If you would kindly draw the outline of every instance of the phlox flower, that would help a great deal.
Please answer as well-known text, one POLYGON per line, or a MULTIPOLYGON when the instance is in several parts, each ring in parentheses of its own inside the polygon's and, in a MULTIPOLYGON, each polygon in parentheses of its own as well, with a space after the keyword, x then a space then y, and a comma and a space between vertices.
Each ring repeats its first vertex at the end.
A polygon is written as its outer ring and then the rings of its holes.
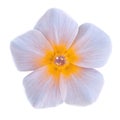
POLYGON ((103 66, 107 61, 111 51, 111 43, 109 37, 100 29, 94 25, 89 23, 85 23, 80 26, 71 18, 65 13, 61 10, 52 8, 48 10, 42 17, 35 26, 33 30, 31 30, 20 36, 11 42, 11 51, 16 65, 19 71, 34 71, 24 78, 23 83, 28 99, 33 106, 37 108, 50 107, 55 106, 64 102, 68 104, 84 106, 88 105, 94 102, 97 98, 100 92, 103 85, 103 77, 101 73, 93 68, 98 68, 103 66))

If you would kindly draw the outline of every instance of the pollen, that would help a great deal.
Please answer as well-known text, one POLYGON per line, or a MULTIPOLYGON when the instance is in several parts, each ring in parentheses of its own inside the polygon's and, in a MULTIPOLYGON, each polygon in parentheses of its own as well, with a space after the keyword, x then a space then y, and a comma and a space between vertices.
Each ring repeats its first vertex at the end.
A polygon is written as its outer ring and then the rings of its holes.
POLYGON ((54 62, 56 65, 61 66, 65 65, 66 61, 64 56, 56 56, 54 62))

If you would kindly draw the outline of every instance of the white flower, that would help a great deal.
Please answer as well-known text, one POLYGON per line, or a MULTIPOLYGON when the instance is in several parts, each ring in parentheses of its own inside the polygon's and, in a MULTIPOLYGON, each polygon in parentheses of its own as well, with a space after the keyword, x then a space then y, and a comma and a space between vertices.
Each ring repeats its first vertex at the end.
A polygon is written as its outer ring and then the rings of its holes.
POLYGON ((76 22, 62 11, 58 9, 49 9, 45 14, 39 21, 33 30, 29 31, 26 33, 18 37, 13 41, 11 43, 11 48, 12 54, 16 64, 17 68, 22 71, 34 71, 26 77, 25 77, 23 82, 26 92, 28 98, 33 106, 37 108, 55 106, 64 102, 68 104, 80 105, 83 106, 88 105, 94 102, 98 96, 100 92, 103 85, 103 76, 96 70, 92 68, 102 67, 106 63, 111 51, 111 43, 109 37, 101 30, 94 25, 89 23, 83 24, 79 27, 76 22))

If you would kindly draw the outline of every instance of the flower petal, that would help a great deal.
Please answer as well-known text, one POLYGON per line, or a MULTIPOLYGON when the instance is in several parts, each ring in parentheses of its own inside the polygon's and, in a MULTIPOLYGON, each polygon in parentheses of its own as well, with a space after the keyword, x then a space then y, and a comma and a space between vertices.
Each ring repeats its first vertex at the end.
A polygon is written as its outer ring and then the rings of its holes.
POLYGON ((46 72, 46 67, 43 67, 39 69, 32 73, 26 77, 25 77, 23 82, 26 92, 28 98, 32 105, 37 108, 50 107, 55 106, 61 103, 62 103, 62 102, 59 86, 55 81, 54 77, 52 76, 47 75, 46 72))
POLYGON ((54 45, 55 44, 63 44, 68 48, 71 44, 76 36, 78 31, 78 26, 76 22, 66 14, 62 11, 58 9, 53 8, 53 9, 48 10, 44 16, 40 19, 35 27, 35 29, 36 29, 42 32, 47 39, 54 45))
POLYGON ((78 34, 74 43, 72 46, 75 50, 80 59, 75 63, 77 65, 83 67, 89 68, 100 67, 104 65, 106 63, 111 52, 111 43, 109 37, 101 30, 94 25, 92 24, 87 23, 85 24, 84 24, 80 26, 78 34))
POLYGON ((62 75, 61 78, 60 85, 61 83, 61 93, 64 101, 69 104, 85 106, 86 105, 88 105, 94 102, 97 98, 100 92, 103 85, 103 76, 97 71, 93 69, 83 68, 79 68, 79 72, 67 78, 66 77, 62 75))
POLYGON ((16 64, 17 68, 22 71, 26 71, 33 70, 40 67, 41 66, 43 65, 40 62, 40 60, 44 55, 47 49, 51 50, 52 49, 49 43, 45 38, 40 32, 36 30, 31 30, 33 31, 30 31, 20 36, 13 41, 11 43, 11 51, 16 64))

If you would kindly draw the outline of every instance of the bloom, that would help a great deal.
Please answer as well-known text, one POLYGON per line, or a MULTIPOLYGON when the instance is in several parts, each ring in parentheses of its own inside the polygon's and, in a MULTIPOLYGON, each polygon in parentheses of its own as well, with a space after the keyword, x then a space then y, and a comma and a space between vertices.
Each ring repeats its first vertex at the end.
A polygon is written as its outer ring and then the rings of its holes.
POLYGON ((94 102, 97 98, 100 92, 103 85, 103 76, 96 70, 92 68, 102 67, 107 61, 110 54, 111 48, 111 43, 109 38, 104 32, 94 25, 89 23, 82 24, 79 28, 77 23, 65 13, 58 9, 49 9, 42 17, 38 22, 33 30, 31 30, 24 34, 18 37, 11 42, 11 51, 15 62, 18 69, 22 71, 34 71, 26 77, 25 77, 23 82, 27 96, 32 105, 37 108, 55 106, 63 102, 70 104, 83 106, 88 105, 94 102))

